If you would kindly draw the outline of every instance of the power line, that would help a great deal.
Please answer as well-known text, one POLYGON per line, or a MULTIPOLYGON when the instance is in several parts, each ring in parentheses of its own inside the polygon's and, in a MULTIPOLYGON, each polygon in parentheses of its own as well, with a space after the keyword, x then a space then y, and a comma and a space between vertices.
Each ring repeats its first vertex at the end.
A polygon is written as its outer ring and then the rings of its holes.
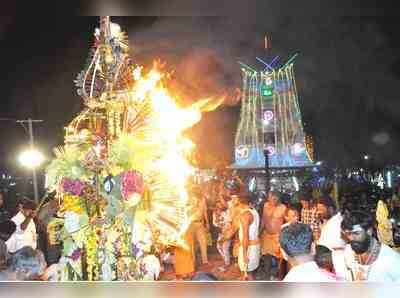
MULTIPOLYGON (((0 118, 0 121, 12 121, 12 122, 21 124, 27 134, 29 134, 30 142, 30 148, 33 150, 34 146, 33 123, 38 123, 43 122, 43 120, 37 119, 29 119, 31 118, 19 120, 10 118, 0 118), (26 128, 25 123, 28 123, 28 129, 26 128)), ((39 198, 37 180, 36 171, 34 167, 32 170, 33 177, 34 197, 36 203, 38 204, 39 202, 39 198)))

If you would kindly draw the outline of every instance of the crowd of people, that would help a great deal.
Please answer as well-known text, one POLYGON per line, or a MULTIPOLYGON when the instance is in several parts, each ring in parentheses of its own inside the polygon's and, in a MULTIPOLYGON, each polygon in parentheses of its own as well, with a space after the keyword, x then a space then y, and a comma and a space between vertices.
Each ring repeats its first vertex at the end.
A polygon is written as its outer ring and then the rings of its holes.
POLYGON ((364 189, 343 193, 340 199, 334 200, 328 195, 315 196, 313 191, 304 190, 283 201, 280 193, 273 191, 268 192, 262 209, 258 213, 254 205, 249 202, 249 193, 239 189, 233 189, 220 196, 214 212, 217 216, 222 214, 224 224, 218 226, 224 235, 217 238, 224 243, 224 249, 218 249, 227 265, 230 258, 226 246, 236 242, 238 247, 237 262, 242 273, 242 279, 251 280, 261 272, 264 276, 263 280, 276 280, 306 282, 341 281, 400 281, 399 226, 400 203, 397 191, 389 196, 382 192, 380 197, 376 197, 364 189), (228 221, 224 212, 228 213, 228 221))
MULTIPOLYGON (((262 207, 258 208, 244 184, 238 183, 231 187, 226 187, 226 183, 221 183, 211 191, 200 187, 193 187, 190 192, 191 223, 184 236, 188 248, 176 247, 160 254, 159 259, 161 271, 170 263, 174 269, 175 280, 217 280, 211 269, 215 269, 209 260, 210 247, 214 246, 219 255, 223 265, 218 267, 217 271, 224 272, 235 266, 240 270, 240 280, 269 280, 291 282, 379 281, 377 282, 400 281, 400 199, 396 191, 393 195, 372 199, 367 192, 359 191, 343 194, 336 200, 327 195, 316 196, 312 191, 303 190, 289 198, 275 191, 266 192, 262 207), (196 251, 200 251, 198 261, 196 257, 196 251)), ((39 210, 33 202, 27 199, 21 200, 13 217, 4 207, 4 197, 0 194, 0 280, 56 280, 54 269, 61 255, 62 246, 51 244, 49 232, 46 228, 50 218, 57 213, 56 199, 51 201, 39 210)), ((155 279, 159 278, 160 272, 156 272, 155 279)))

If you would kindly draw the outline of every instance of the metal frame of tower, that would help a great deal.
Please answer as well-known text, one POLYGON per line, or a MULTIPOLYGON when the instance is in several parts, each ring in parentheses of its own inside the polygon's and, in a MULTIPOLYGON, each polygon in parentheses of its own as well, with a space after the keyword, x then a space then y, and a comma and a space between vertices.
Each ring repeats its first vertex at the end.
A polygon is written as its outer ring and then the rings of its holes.
MULTIPOLYGON (((264 69, 260 71, 239 61, 243 77, 240 119, 235 138, 235 163, 230 167, 239 171, 245 176, 252 177, 261 177, 260 181, 265 184, 265 190, 269 189, 270 177, 287 177, 282 179, 297 180, 296 176, 302 169, 314 167, 312 152, 312 144, 309 144, 303 126, 294 72, 294 62, 299 53, 295 53, 284 63, 278 65, 278 56, 268 63, 257 57, 257 60, 263 64, 264 69), (270 90, 264 89, 269 85, 270 90)), ((286 182, 279 182, 281 186, 286 182)))

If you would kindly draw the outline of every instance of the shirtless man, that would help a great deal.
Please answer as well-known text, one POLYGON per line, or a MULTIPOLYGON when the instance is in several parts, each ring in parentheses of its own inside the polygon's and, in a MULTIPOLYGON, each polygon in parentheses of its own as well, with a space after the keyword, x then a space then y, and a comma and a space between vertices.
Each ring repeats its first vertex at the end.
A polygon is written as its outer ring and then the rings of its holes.
POLYGON ((283 275, 282 260, 283 260, 280 252, 279 237, 282 225, 284 224, 285 220, 286 211, 287 207, 280 202, 279 196, 278 192, 270 191, 268 195, 268 198, 264 205, 263 209, 262 222, 262 228, 261 245, 262 253, 264 260, 264 268, 267 278, 270 278, 271 274, 272 262, 272 258, 276 258, 278 262, 278 275, 281 276, 283 275))
POLYGON ((232 224, 232 228, 220 239, 220 243, 231 238, 238 232, 239 241, 238 254, 238 264, 242 275, 240 280, 254 280, 253 272, 258 268, 260 259, 260 246, 258 234, 259 234, 259 225, 260 219, 257 211, 249 206, 249 197, 247 193, 242 193, 237 196, 237 203, 236 207, 237 215, 237 220, 232 224))
POLYGON ((206 201, 204 197, 199 190, 196 190, 191 198, 192 200, 192 209, 193 207, 192 219, 193 235, 200 248, 202 263, 202 265, 208 265, 207 244, 207 234, 210 228, 208 216, 207 205, 206 201))

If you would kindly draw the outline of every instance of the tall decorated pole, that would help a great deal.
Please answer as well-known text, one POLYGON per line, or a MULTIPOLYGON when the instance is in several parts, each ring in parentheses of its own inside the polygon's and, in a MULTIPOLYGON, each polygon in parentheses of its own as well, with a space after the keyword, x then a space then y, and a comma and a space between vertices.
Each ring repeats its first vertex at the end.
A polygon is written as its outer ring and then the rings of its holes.
POLYGON ((113 55, 111 43, 111 37, 110 16, 101 16, 100 19, 100 58, 103 76, 104 74, 105 76, 106 85, 105 90, 109 93, 112 89, 112 85, 111 66, 115 61, 113 55))
POLYGON ((164 248, 174 246, 188 248, 184 235, 191 222, 189 195, 186 189, 188 180, 195 170, 188 161, 194 146, 182 133, 201 119, 201 111, 216 105, 207 100, 181 109, 166 87, 166 77, 156 65, 144 75, 142 66, 134 65, 129 55, 128 36, 107 16, 101 16, 100 28, 96 28, 94 36, 95 40, 86 65, 75 80, 78 94, 86 107, 67 125, 64 145, 55 149, 55 158, 47 168, 48 186, 56 190, 61 206, 60 210, 64 217, 62 229, 63 255, 61 263, 64 267, 62 280, 141 280, 154 277, 146 266, 146 262, 154 262, 150 266, 157 268, 157 258, 153 254, 164 248))

